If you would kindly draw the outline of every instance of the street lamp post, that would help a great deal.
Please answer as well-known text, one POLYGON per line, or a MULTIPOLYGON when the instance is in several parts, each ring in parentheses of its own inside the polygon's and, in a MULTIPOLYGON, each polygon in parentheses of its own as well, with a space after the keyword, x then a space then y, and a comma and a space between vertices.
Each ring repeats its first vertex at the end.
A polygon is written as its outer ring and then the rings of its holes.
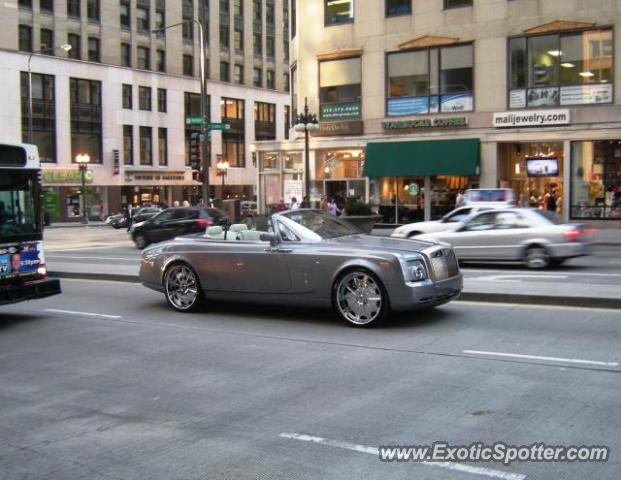
MULTIPOLYGON (((208 154, 209 142, 207 128, 207 83, 205 65, 204 30, 203 22, 197 19, 190 19, 184 21, 157 29, 152 30, 152 33, 156 34, 171 28, 190 23, 195 23, 198 27, 199 34, 200 62, 199 60, 201 83, 200 87, 201 103, 201 117, 203 121, 201 125, 202 145, 202 162, 201 162, 203 173, 202 191, 201 191, 204 204, 209 205, 209 159, 208 154)), ((204 20, 204 4, 201 11, 204 20)))
POLYGON ((217 164, 217 175, 222 177, 222 190, 221 197, 223 197, 224 193, 225 180, 229 166, 229 165, 228 161, 224 160, 226 161, 219 161, 217 164))
POLYGON ((309 137, 309 132, 319 130, 319 127, 316 115, 309 112, 307 97, 305 97, 305 101, 303 113, 297 115, 295 122, 296 124, 294 128, 298 132, 304 131, 305 135, 305 166, 304 183, 305 181, 304 195, 308 197, 310 203, 310 182, 309 137))
POLYGON ((88 220, 86 200, 86 192, 85 177, 90 160, 90 156, 87 154, 78 154, 76 157, 76 161, 78 164, 81 175, 82 191, 81 189, 82 205, 82 223, 88 224, 88 220))
POLYGON ((62 50, 66 52, 70 51, 72 48, 72 46, 68 44, 61 44, 63 45, 38 50, 31 52, 28 58, 27 68, 28 70, 28 102, 29 106, 28 127, 28 135, 27 139, 28 143, 32 143, 33 139, 33 107, 32 84, 32 60, 33 56, 37 54, 41 54, 51 52, 57 50, 62 50))

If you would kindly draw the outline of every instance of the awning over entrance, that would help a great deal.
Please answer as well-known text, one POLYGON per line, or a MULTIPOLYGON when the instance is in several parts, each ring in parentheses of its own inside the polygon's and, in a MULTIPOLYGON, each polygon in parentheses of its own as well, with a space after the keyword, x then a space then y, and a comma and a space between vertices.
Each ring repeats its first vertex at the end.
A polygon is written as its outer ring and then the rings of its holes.
POLYGON ((368 177, 421 176, 473 176, 479 174, 479 139, 418 141, 381 142, 368 143, 365 156, 364 175, 368 177))

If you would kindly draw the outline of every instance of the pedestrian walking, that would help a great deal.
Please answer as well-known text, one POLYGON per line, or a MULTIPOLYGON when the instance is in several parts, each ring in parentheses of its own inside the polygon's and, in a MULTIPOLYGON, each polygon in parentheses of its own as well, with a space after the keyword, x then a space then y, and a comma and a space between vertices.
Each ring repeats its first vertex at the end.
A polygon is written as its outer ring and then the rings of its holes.
POLYGON ((125 215, 127 226, 128 233, 131 229, 133 218, 133 207, 131 203, 128 203, 126 208, 125 211, 125 215))
POLYGON ((340 212, 340 211, 336 203, 334 198, 330 198, 330 200, 327 205, 328 209, 328 213, 329 213, 334 216, 337 216, 340 212))
POLYGON ((291 197, 290 211, 291 210, 298 210, 300 207, 300 205, 296 197, 291 197))

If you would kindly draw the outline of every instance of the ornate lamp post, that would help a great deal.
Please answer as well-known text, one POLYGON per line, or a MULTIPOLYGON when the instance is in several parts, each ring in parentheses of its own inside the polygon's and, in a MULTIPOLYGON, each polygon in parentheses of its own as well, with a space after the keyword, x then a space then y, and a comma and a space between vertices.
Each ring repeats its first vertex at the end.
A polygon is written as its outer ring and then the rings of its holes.
POLYGON ((310 113, 308 108, 307 97, 305 97, 304 109, 303 113, 296 115, 294 130, 299 132, 303 131, 305 134, 305 166, 304 183, 305 181, 304 195, 309 197, 310 202, 310 170, 309 147, 309 132, 319 130, 319 127, 316 114, 310 113))
POLYGON ((87 171, 90 160, 90 156, 87 154, 78 154, 76 157, 76 161, 78 164, 81 175, 82 191, 81 189, 82 205, 82 223, 88 224, 88 217, 87 213, 85 176, 87 171))
POLYGON ((33 51, 29 56, 27 65, 28 73, 28 105, 29 109, 28 124, 28 135, 27 139, 28 143, 32 143, 33 139, 33 108, 32 85, 32 59, 34 55, 48 53, 57 50, 62 50, 66 52, 71 51, 72 46, 68 44, 61 44, 63 45, 33 51))
POLYGON ((228 161, 224 160, 226 161, 219 161, 216 166, 217 166, 217 175, 222 177, 222 190, 221 197, 223 197, 224 193, 225 180, 229 166, 229 165, 228 161))

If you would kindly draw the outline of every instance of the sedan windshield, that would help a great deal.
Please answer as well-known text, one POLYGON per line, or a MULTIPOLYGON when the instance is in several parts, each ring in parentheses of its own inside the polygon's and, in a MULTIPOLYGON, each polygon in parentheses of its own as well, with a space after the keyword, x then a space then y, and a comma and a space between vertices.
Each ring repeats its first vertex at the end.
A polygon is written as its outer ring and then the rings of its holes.
POLYGON ((331 215, 312 210, 295 210, 282 215, 310 230, 324 239, 328 239, 361 233, 361 231, 351 224, 336 217, 331 215))

